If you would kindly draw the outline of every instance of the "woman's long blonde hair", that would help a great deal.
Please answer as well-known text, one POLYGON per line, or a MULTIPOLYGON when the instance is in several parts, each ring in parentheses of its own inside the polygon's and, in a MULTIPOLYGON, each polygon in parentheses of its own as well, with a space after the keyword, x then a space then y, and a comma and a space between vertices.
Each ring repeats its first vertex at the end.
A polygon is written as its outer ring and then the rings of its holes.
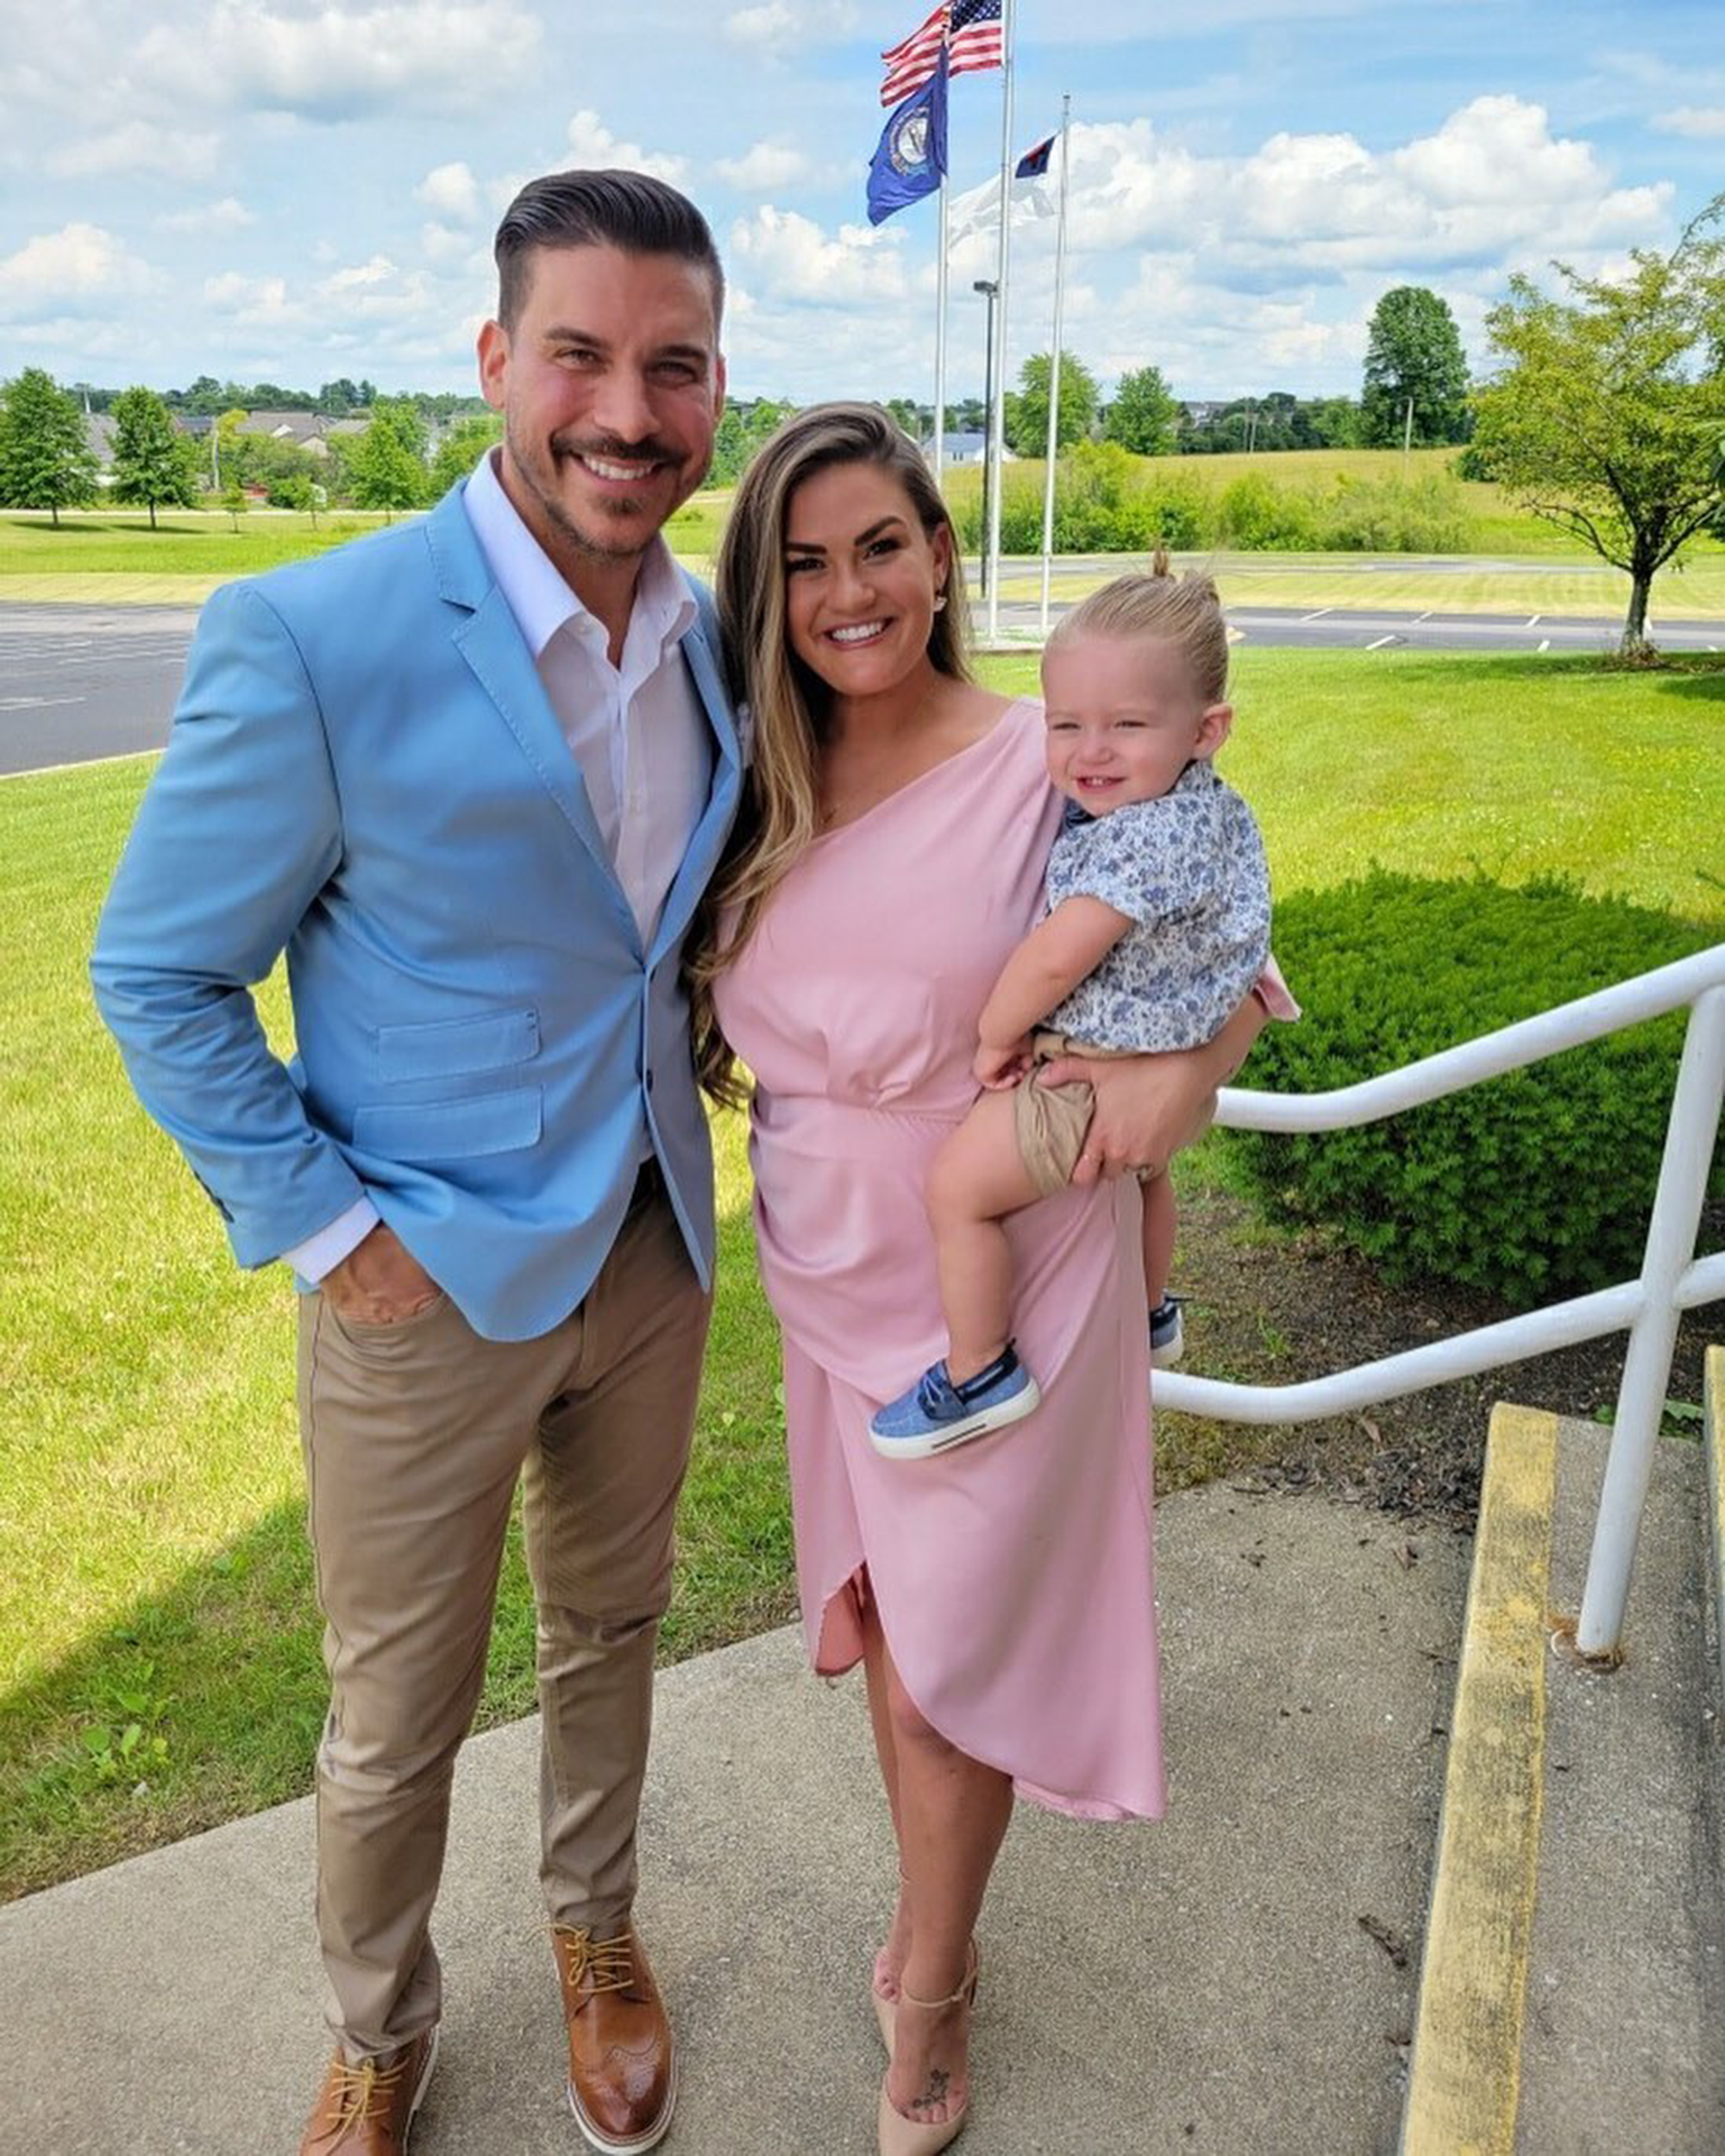
POLYGON ((823 469, 848 463, 871 464, 900 481, 929 540, 944 530, 951 546, 945 605, 933 615, 927 655, 938 673, 968 681, 966 605, 957 542, 948 511, 917 445, 882 408, 840 401, 806 408, 786 421, 760 449, 737 489, 718 561, 715 591, 732 703, 749 712, 752 748, 737 826, 692 933, 686 956, 697 1075, 714 1099, 734 1106, 746 1096, 714 1015, 712 983, 747 943, 772 893, 818 834, 819 763, 831 693, 791 649, 787 631, 785 540, 790 499, 802 484, 823 469))

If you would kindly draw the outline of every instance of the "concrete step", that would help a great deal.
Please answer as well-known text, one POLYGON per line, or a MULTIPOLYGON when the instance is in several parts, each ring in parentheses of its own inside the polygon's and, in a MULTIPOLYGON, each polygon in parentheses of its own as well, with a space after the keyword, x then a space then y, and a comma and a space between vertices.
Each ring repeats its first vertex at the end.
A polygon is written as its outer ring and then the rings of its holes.
POLYGON ((1684 1439, 1661 1440, 1641 1531, 1621 1667, 1605 1675, 1582 1667, 1561 1641, 1559 1620, 1579 1608, 1609 1431, 1502 1407, 1494 1415, 1457 1695, 1403 2144, 1408 2156, 1714 2156, 1725 2143, 1725 1959, 1722 1959, 1720 1721, 1703 1446, 1684 1439))
MULTIPOLYGON (((1086 1826, 1019 1808, 983 1915, 973 2118, 961 2147, 983 2156, 1383 2156, 1396 2142, 1469 1551, 1466 1541, 1332 1501, 1214 1486, 1168 1500, 1158 1523, 1172 1805, 1158 1827, 1086 1826)), ((828 1689, 808 1676, 796 1636, 781 1631, 663 1673, 643 1831, 642 1921, 680 2034, 683 2095, 667 2156, 869 2156, 881 2062, 865 1987, 894 1871, 857 1682, 828 1689)), ((312 1816, 302 1802, 0 1909, 0 2148, 9 2156, 237 2156, 292 2149, 326 2055, 310 1920, 312 1816)), ((491 1733, 464 1752, 437 1931, 447 1981, 443 2049, 412 2156, 576 2156, 562 2095, 561 2033, 535 1886, 535 1724, 491 1733)))

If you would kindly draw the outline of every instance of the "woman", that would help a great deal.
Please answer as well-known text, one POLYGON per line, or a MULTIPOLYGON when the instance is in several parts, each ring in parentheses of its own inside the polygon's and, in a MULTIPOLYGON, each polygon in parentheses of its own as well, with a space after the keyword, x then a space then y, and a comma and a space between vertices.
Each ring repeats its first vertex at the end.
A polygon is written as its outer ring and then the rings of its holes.
POLYGON ((1040 1411, 1007 1436, 913 1466, 883 1461, 869 1443, 869 1419, 912 1369, 938 1353, 942 1324, 922 1189, 928 1161, 970 1105, 976 1016, 1005 957, 1033 923, 1060 805, 1046 780, 1039 713, 976 686, 963 660, 965 606, 952 526, 913 443, 876 407, 839 404, 800 412, 764 447, 738 489, 720 560, 717 592, 737 697, 752 714, 752 785, 695 968, 697 1045, 708 1088, 734 1098, 733 1049, 755 1075, 751 1143, 761 1268, 781 1327, 800 1588, 814 1666, 830 1675, 864 1662, 875 1743, 900 1857, 900 1895, 873 1983, 891 2061, 878 2106, 881 2156, 931 2156, 957 2135, 968 2107, 967 2039, 977 1968, 973 1929, 1014 1795, 1088 1818, 1157 1817, 1164 1806, 1151 1564, 1147 1354, 1132 1164, 1164 1161, 1254 1038, 1263 1012, 1249 1003, 1206 1050, 1098 1068, 1099 1108, 1076 1185, 1011 1221, 1019 1339, 1044 1383, 1040 1411))

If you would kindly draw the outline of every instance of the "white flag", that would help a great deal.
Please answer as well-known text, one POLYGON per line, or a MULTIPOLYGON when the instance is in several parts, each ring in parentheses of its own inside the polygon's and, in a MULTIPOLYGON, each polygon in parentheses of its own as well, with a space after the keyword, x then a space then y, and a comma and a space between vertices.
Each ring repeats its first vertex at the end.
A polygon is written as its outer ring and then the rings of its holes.
MULTIPOLYGON (((1000 215, 1000 182, 998 175, 980 186, 950 199, 948 208, 948 239, 954 243, 975 234, 997 230, 1000 215)), ((1057 144, 1047 171, 1030 179, 1013 179, 1010 186, 1009 213, 1013 228, 1057 217, 1058 210, 1058 148, 1057 144)))

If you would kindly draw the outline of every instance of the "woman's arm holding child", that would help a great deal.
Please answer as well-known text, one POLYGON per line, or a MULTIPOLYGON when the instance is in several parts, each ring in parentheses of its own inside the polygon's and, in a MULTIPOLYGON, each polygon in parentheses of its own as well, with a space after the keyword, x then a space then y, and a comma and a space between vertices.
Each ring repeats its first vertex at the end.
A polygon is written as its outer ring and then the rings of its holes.
POLYGON ((1201 1134, 1214 1113, 1215 1094, 1236 1074, 1270 1013, 1256 988, 1238 1007, 1216 1036, 1201 1047, 1101 1062, 1057 1057, 1037 1074, 1040 1082, 1054 1084, 1074 1079, 1088 1080, 1095 1090, 1095 1110, 1072 1182, 1082 1185, 1143 1167, 1161 1173, 1174 1153, 1201 1134))
POLYGON ((1063 901, 1017 948, 999 976, 979 1018, 978 1079, 985 1084, 1000 1083, 1004 1069, 1026 1056, 1030 1032, 1092 972, 1132 924, 1128 917, 1095 897, 1077 896, 1063 901))

